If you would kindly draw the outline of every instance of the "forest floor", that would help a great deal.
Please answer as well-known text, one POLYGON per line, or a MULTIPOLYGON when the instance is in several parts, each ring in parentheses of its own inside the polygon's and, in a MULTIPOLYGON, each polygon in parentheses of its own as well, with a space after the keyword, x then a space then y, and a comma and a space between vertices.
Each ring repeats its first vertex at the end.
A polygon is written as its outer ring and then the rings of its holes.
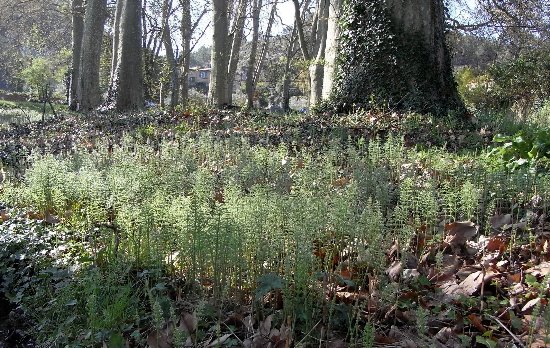
POLYGON ((386 112, 349 115, 275 115, 227 110, 193 110, 175 113, 155 111, 121 115, 99 113, 88 115, 66 113, 40 121, 0 125, 0 293, 0 347, 33 346, 78 346, 323 347, 546 347, 550 341, 549 279, 550 273, 549 175, 528 169, 513 172, 488 154, 495 130, 485 125, 386 112), (210 220, 203 241, 176 218, 188 221, 210 220), (142 223, 150 230, 166 231, 154 236, 145 233, 139 243, 155 239, 147 252, 133 240, 142 223), (97 203, 100 195, 129 195, 118 203, 97 203), (119 186, 96 189, 95 184, 112 176, 119 186), (190 238, 178 244, 165 239, 188 230, 190 238), (214 239, 229 230, 242 231, 243 237, 225 236, 221 245, 214 239), (174 209, 180 203, 187 206, 167 215, 157 211, 174 209), (266 224, 258 230, 271 236, 254 236, 255 227, 266 224), (208 247, 188 249, 188 242, 208 247), (219 249, 226 253, 222 260, 216 256, 219 249), (182 257, 184 251, 193 255, 189 260, 182 257), (74 192, 63 188, 75 184, 74 192))

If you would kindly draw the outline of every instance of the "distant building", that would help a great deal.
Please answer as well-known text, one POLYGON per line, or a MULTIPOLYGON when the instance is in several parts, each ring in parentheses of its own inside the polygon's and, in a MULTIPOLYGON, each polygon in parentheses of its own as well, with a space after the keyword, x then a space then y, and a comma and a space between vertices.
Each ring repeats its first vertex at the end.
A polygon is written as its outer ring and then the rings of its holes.
POLYGON ((188 75, 189 83, 189 88, 194 88, 203 92, 208 93, 211 72, 211 68, 202 68, 196 67, 194 68, 190 68, 188 75))

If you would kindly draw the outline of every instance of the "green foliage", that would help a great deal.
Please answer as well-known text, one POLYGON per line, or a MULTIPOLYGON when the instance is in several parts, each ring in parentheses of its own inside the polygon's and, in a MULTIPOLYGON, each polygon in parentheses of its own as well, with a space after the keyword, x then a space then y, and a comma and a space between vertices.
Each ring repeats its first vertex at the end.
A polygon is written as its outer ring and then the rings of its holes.
MULTIPOLYGON (((390 282, 386 275, 386 252, 395 240, 407 246, 421 226, 433 239, 440 238, 438 223, 470 219, 487 222, 496 211, 522 197, 540 196, 546 202, 550 197, 547 178, 526 172, 514 173, 493 165, 485 154, 462 156, 435 149, 419 152, 407 148, 402 137, 390 135, 383 141, 377 139, 329 143, 319 151, 287 146, 253 145, 241 137, 220 137, 208 132, 182 132, 175 140, 147 145, 146 139, 159 133, 158 127, 144 126, 137 131, 144 139, 124 139, 119 147, 100 144, 96 152, 81 148, 65 158, 48 155, 32 157, 23 182, 7 181, 0 195, 1 201, 31 210, 36 219, 23 214, 0 225, 7 232, 0 237, 0 266, 12 273, 3 275, 2 290, 26 313, 32 313, 32 326, 26 329, 45 346, 111 344, 126 340, 141 346, 149 333, 169 326, 182 310, 173 297, 200 298, 209 310, 199 311, 199 300, 191 304, 204 322, 219 322, 220 306, 235 302, 244 293, 255 313, 279 315, 292 321, 296 332, 309 332, 322 319, 346 332, 351 324, 357 325, 353 339, 372 346, 375 328, 350 314, 361 309, 327 298, 325 283, 352 288, 376 287, 382 304, 406 306, 418 314, 418 331, 425 333, 427 314, 416 305, 398 300, 402 285, 390 282), (342 260, 345 256, 347 266, 353 266, 354 275, 345 275, 342 260), (369 277, 376 277, 380 285, 367 284, 369 277)), ((199 328, 192 338, 205 338, 204 329, 199 328)), ((425 286, 419 279, 415 292, 425 286)), ((177 340, 185 339, 180 331, 177 340)))
POLYGON ((513 170, 520 168, 529 167, 534 169, 541 168, 548 168, 550 157, 550 130, 546 129, 538 129, 540 130, 522 131, 512 136, 497 135, 494 139, 495 143, 500 144, 500 146, 496 147, 491 151, 490 156, 497 158, 505 163, 507 167, 513 170))
POLYGON ((550 53, 542 50, 537 52, 527 52, 517 58, 495 62, 487 70, 479 70, 467 67, 460 69, 456 74, 459 91, 468 107, 481 112, 498 112, 513 111, 524 119, 535 109, 550 97, 550 53))
POLYGON ((36 98, 42 98, 46 90, 51 94, 57 85, 62 82, 64 75, 66 71, 65 67, 65 63, 70 55, 70 51, 66 50, 62 50, 55 58, 49 58, 37 57, 33 59, 29 65, 20 72, 20 77, 31 91, 36 98))

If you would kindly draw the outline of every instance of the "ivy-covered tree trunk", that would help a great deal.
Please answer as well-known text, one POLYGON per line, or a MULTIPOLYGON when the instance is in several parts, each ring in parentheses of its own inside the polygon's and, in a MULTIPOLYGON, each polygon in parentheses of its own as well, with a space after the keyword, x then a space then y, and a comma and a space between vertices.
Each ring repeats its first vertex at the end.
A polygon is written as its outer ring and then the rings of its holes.
POLYGON ((411 110, 441 114, 453 109, 461 109, 462 105, 453 79, 449 53, 445 41, 443 0, 378 0, 374 1, 352 0, 344 0, 342 9, 338 56, 336 63, 336 74, 331 97, 332 105, 340 111, 347 111, 357 107, 411 110))

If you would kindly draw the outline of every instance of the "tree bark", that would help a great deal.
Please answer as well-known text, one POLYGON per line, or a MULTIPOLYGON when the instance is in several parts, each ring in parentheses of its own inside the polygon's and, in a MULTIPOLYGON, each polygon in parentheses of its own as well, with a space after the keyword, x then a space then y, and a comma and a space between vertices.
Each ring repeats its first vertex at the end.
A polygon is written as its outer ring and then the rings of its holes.
POLYGON ((266 30, 266 32, 264 36, 264 40, 261 52, 254 73, 253 86, 254 90, 255 90, 259 81, 265 60, 266 55, 268 51, 271 38, 271 33, 273 25, 275 18, 278 1, 279 0, 275 0, 272 5, 272 7, 266 30))
POLYGON ((339 39, 340 46, 336 81, 334 86, 333 105, 340 111, 349 111, 353 108, 362 107, 368 108, 377 107, 444 114, 450 109, 463 110, 463 105, 459 98, 452 74, 450 58, 445 42, 444 11, 443 0, 418 0, 413 2, 406 0, 380 0, 369 2, 358 0, 347 0, 342 12, 347 21, 343 25, 339 39))
POLYGON ((256 63, 257 50, 258 46, 259 34, 260 14, 262 5, 262 0, 253 0, 252 18, 253 24, 252 34, 251 49, 249 58, 247 66, 246 87, 247 99, 247 108, 252 109, 254 105, 254 70, 256 63))
POLYGON ((113 84, 115 106, 118 112, 122 112, 131 110, 142 109, 144 105, 143 98, 142 46, 141 19, 141 2, 134 0, 122 0, 124 3, 120 20, 120 35, 118 51, 117 66, 115 71, 113 84))
POLYGON ((86 111, 93 109, 100 105, 101 101, 101 95, 99 74, 102 42, 107 11, 107 0, 88 0, 87 2, 84 23, 84 28, 82 42, 80 67, 79 71, 80 79, 79 87, 77 90, 77 98, 80 102, 80 109, 86 111))
POLYGON ((323 63, 325 55, 326 40, 327 34, 327 24, 329 12, 329 5, 328 0, 319 0, 317 7, 314 26, 312 32, 313 48, 315 56, 313 59, 309 51, 305 37, 302 16, 298 0, 293 0, 295 11, 295 21, 300 45, 304 59, 309 65, 310 91, 309 106, 317 104, 321 100, 323 85, 323 63))
POLYGON ((79 102, 77 94, 80 76, 80 69, 81 53, 84 25, 84 7, 83 0, 72 0, 72 23, 73 27, 72 32, 72 61, 70 81, 69 106, 71 110, 77 110, 79 102))
POLYGON ((235 77, 239 60, 242 42, 243 38, 244 26, 246 19, 246 12, 248 4, 248 0, 239 0, 238 12, 234 27, 232 31, 233 33, 233 39, 232 41, 228 67, 228 97, 227 95, 228 104, 232 105, 232 100, 234 85, 235 77))
POLYGON ((192 38, 191 9, 190 4, 190 0, 180 0, 180 5, 182 9, 182 18, 180 30, 182 41, 182 57, 180 61, 180 87, 182 104, 186 106, 189 96, 189 77, 188 77, 190 65, 191 42, 192 38))
POLYGON ((112 82, 116 68, 118 56, 118 51, 120 31, 120 20, 122 12, 124 1, 122 0, 117 0, 117 2, 113 27, 113 42, 112 55, 111 70, 110 77, 112 82))
POLYGON ((228 56, 227 51, 227 38, 229 33, 228 24, 228 0, 212 0, 213 10, 213 18, 214 28, 211 63, 212 67, 208 98, 208 104, 214 106, 221 107, 228 104, 227 91, 227 60, 228 56))
POLYGON ((322 95, 323 101, 329 98, 332 90, 335 72, 335 65, 338 48, 339 24, 340 11, 342 4, 342 0, 329 0, 329 15, 327 27, 327 31, 325 55, 324 76, 322 95))
POLYGON ((164 23, 163 28, 163 40, 166 53, 166 58, 169 66, 170 72, 170 92, 171 96, 170 105, 170 110, 173 110, 179 103, 179 91, 180 83, 178 73, 178 68, 174 51, 172 42, 171 31, 169 20, 170 12, 171 14, 172 4, 173 0, 164 0, 163 9, 163 19, 164 23))
POLYGON ((309 102, 310 106, 318 104, 322 99, 324 64, 325 52, 327 33, 327 24, 329 13, 329 0, 319 0, 316 34, 315 40, 316 56, 309 67, 310 81, 310 97, 309 102))
POLYGON ((286 54, 285 60, 285 64, 283 77, 282 94, 282 101, 281 106, 282 110, 286 112, 290 111, 290 83, 291 67, 291 63, 292 59, 295 54, 295 47, 297 31, 296 29, 296 25, 294 25, 291 35, 290 40, 286 54))

